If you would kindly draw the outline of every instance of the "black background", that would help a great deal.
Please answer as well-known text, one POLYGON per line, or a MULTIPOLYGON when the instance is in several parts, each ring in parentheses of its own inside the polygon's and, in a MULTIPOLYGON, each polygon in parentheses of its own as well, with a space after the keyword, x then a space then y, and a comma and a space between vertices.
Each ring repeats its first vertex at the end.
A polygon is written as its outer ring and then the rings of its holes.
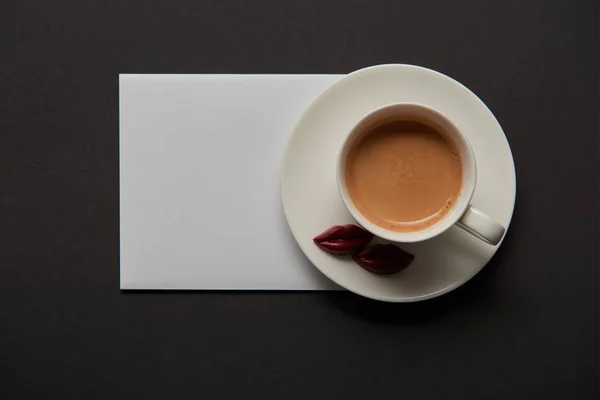
POLYGON ((598 399, 599 251, 599 9, 597 1, 450 0, 324 1, 36 1, 1 1, 0 6, 0 399, 186 398, 330 398, 598 399), (517 202, 513 222, 505 242, 490 264, 472 281, 449 295, 419 304, 391 305, 365 300, 348 293, 152 293, 119 292, 118 169, 118 73, 346 73, 365 66, 392 62, 418 64, 444 72, 472 89, 495 113, 511 143, 517 170, 517 202))

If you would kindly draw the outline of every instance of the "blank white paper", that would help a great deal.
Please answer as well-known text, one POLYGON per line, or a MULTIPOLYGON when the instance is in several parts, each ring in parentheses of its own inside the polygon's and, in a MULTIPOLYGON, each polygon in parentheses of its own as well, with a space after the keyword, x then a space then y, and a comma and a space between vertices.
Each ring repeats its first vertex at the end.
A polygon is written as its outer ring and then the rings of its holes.
POLYGON ((144 75, 120 74, 120 267, 121 289, 284 290, 322 290, 337 289, 336 285, 323 276, 304 256, 289 231, 281 205, 279 180, 280 166, 287 142, 295 124, 311 101, 330 84, 339 79, 341 75, 144 75))

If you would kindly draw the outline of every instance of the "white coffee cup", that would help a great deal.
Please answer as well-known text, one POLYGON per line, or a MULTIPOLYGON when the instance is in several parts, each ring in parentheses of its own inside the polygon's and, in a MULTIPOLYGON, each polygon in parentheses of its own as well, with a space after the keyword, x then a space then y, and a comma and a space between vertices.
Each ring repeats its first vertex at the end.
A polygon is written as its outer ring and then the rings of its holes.
POLYGON ((455 224, 476 237, 492 245, 497 245, 504 235, 505 228, 486 214, 470 204, 476 186, 477 172, 476 160, 470 143, 451 121, 439 112, 426 106, 414 103, 399 103, 382 107, 370 113, 360 120, 348 134, 339 153, 337 161, 337 182, 339 191, 344 203, 357 222, 367 230, 379 237, 396 242, 403 243, 424 241, 440 235, 455 224), (463 177, 461 191, 452 209, 443 218, 433 225, 418 231, 406 232, 398 232, 386 229, 369 221, 355 206, 348 192, 345 177, 346 162, 348 154, 354 143, 372 128, 385 121, 396 120, 414 120, 416 119, 425 123, 445 134, 454 141, 459 151, 462 164, 463 177))

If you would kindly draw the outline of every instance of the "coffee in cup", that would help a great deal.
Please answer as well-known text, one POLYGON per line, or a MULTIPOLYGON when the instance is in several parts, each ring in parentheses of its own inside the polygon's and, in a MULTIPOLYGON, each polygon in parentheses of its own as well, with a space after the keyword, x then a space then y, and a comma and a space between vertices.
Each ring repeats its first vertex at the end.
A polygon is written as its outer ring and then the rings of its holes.
POLYGON ((346 186, 351 199, 359 211, 371 222, 383 228, 398 232, 412 232, 421 230, 433 225, 439 221, 453 209, 458 198, 462 184, 462 165, 459 153, 455 143, 443 133, 421 121, 415 116, 407 115, 404 120, 386 122, 374 126, 365 132, 361 138, 355 142, 350 150, 346 161, 345 172, 346 186))
POLYGON ((349 132, 338 158, 337 180, 342 199, 351 213, 362 226, 376 235, 396 242, 416 242, 434 237, 456 224, 481 239, 492 244, 497 244, 504 233, 503 226, 469 204, 475 188, 476 178, 476 166, 474 154, 469 143, 452 122, 439 112, 423 105, 407 103, 386 106, 374 111, 365 117, 349 132))

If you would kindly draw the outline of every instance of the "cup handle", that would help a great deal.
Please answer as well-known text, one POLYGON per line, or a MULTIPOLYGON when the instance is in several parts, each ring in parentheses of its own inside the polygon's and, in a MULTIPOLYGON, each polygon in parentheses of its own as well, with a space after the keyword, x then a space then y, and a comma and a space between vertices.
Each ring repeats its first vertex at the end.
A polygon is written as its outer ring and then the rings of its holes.
POLYGON ((497 245, 502 238, 505 232, 505 228, 486 214, 471 205, 469 205, 466 211, 459 220, 456 225, 478 238, 491 245, 497 245))

